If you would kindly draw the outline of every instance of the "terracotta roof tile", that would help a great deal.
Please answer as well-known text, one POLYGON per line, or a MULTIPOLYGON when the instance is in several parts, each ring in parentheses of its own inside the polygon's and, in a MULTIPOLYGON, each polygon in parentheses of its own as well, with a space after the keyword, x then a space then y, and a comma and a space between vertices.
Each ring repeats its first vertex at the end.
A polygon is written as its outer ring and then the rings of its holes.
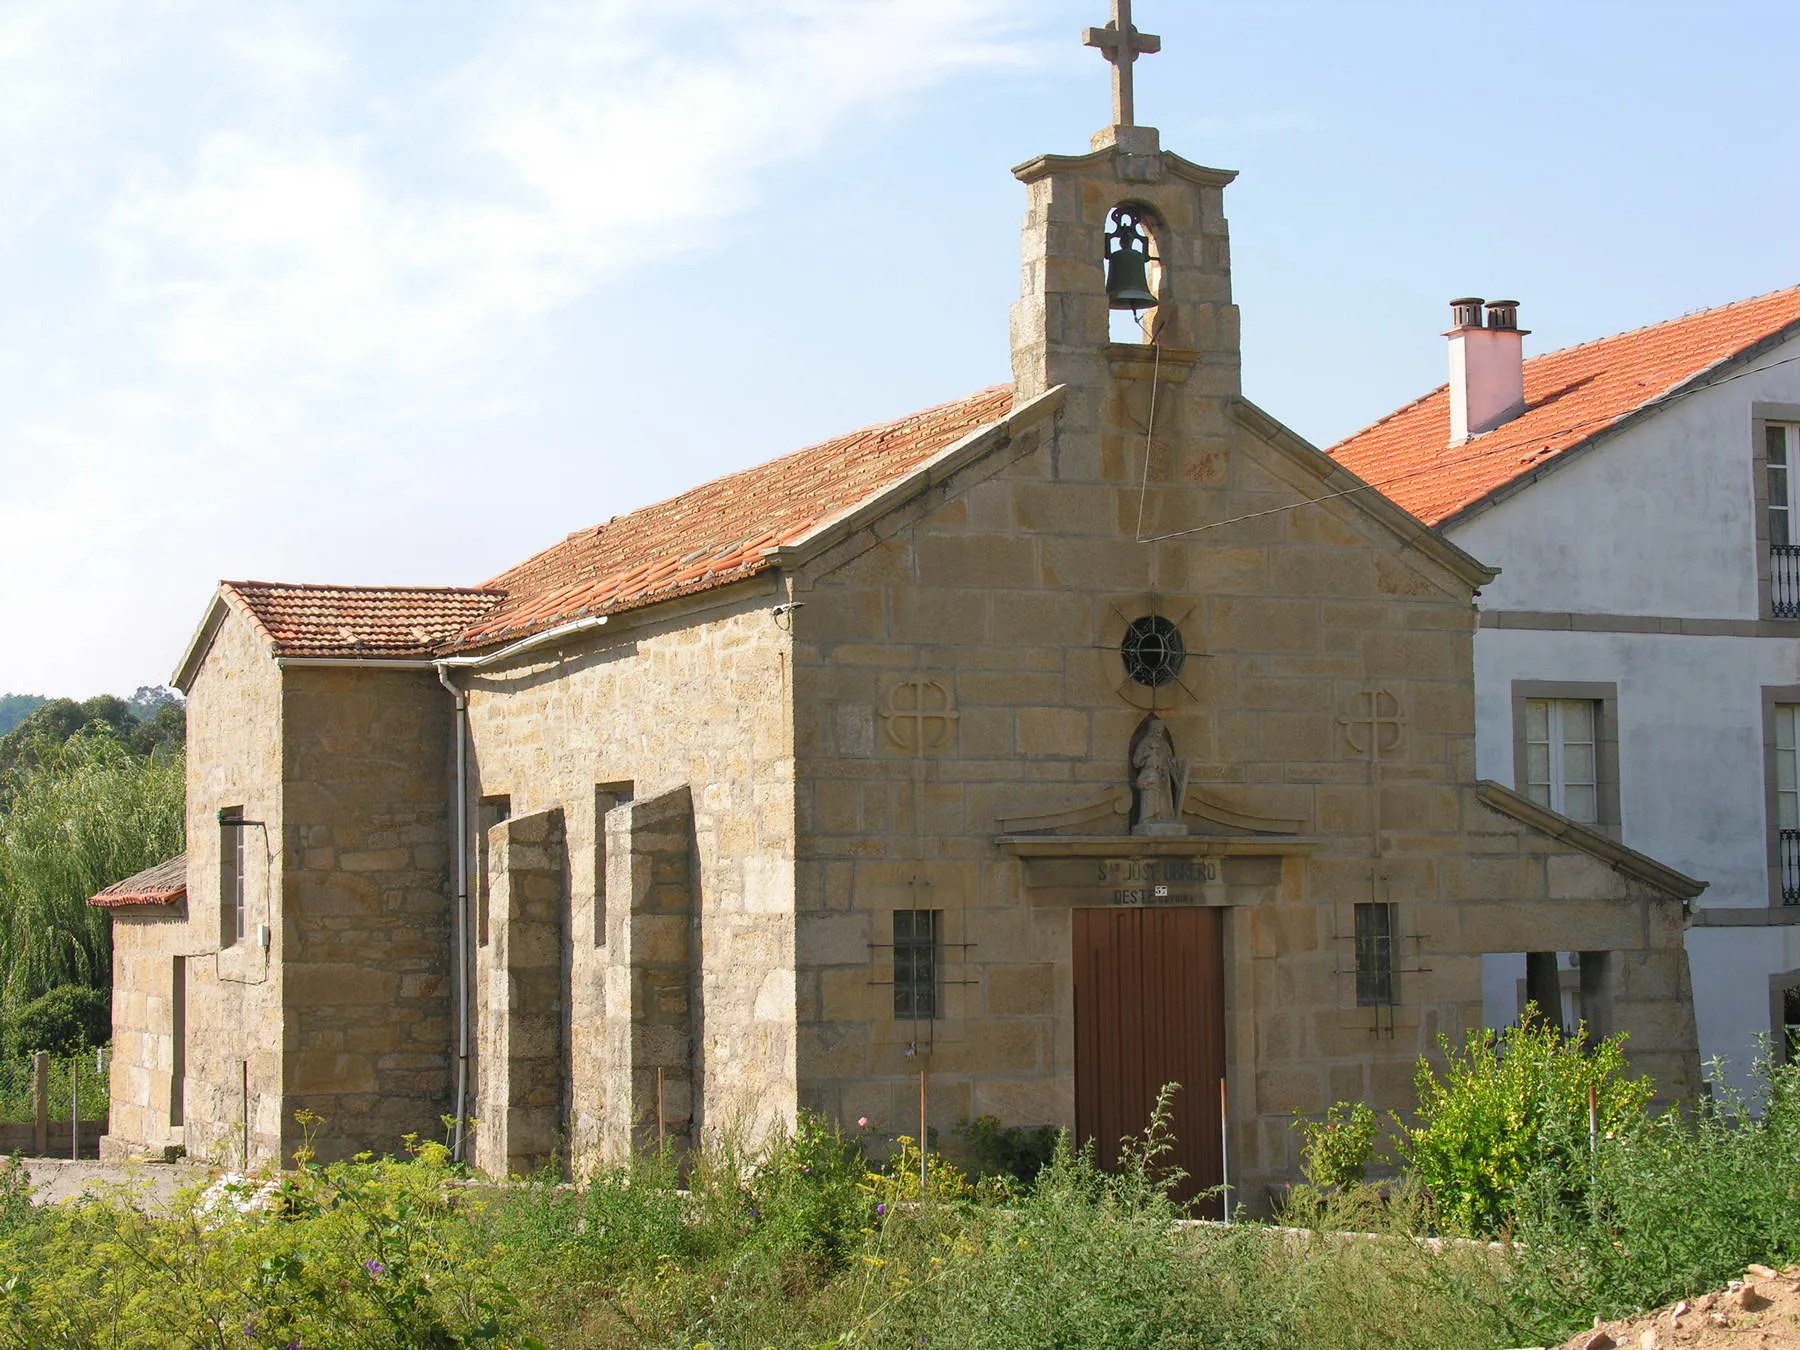
POLYGON ((494 607, 501 597, 497 592, 478 589, 408 587, 361 587, 236 581, 223 583, 221 588, 241 601, 267 635, 276 657, 312 657, 427 658, 494 607))
POLYGON ((187 872, 185 852, 144 870, 111 885, 90 898, 88 902, 92 906, 110 908, 145 905, 170 905, 184 898, 187 888, 187 872))
POLYGON ((670 499, 577 533, 486 583, 489 591, 505 591, 505 599, 463 632, 456 646, 473 647, 525 636, 577 618, 616 612, 722 585, 753 575, 769 566, 768 551, 796 541, 855 506, 969 434, 1004 417, 1011 408, 1011 386, 998 386, 890 423, 873 426, 710 482, 670 499))
POLYGON ((1327 453, 1428 524, 1440 525, 1500 489, 1602 433, 1639 408, 1800 321, 1800 287, 1794 287, 1532 358, 1524 363, 1526 411, 1516 419, 1454 448, 1449 447, 1448 386, 1439 388, 1330 448, 1327 453))
POLYGON ((617 612, 716 587, 753 575, 770 565, 769 551, 794 542, 876 494, 963 438, 1004 418, 1011 408, 1011 386, 1001 386, 889 423, 873 426, 697 487, 676 497, 576 533, 478 588, 356 587, 238 581, 221 583, 263 629, 277 657, 425 659, 533 634, 577 618, 617 612))

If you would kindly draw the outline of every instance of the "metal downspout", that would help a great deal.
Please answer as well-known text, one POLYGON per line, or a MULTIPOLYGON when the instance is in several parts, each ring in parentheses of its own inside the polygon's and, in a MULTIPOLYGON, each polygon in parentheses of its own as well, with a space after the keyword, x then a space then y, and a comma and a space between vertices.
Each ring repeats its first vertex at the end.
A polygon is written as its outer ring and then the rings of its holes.
POLYGON ((455 883, 454 942, 456 957, 456 981, 457 1021, 455 1038, 456 1072, 451 1152, 454 1161, 464 1161, 469 1051, 469 969, 468 858, 467 697, 450 678, 447 663, 437 662, 435 667, 439 682, 453 695, 453 733, 455 737, 454 778, 455 805, 454 818, 455 883))

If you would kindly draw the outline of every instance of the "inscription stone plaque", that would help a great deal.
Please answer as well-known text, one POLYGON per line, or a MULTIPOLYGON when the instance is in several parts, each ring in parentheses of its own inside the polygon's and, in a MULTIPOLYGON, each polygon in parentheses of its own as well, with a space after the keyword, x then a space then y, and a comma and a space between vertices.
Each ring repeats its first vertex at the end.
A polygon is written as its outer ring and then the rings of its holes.
POLYGON ((1090 864, 1094 869, 1094 878, 1110 906, 1192 905, 1206 903, 1201 887, 1218 884, 1221 878, 1220 863, 1217 858, 1136 858, 1132 859, 1099 859, 1090 864))

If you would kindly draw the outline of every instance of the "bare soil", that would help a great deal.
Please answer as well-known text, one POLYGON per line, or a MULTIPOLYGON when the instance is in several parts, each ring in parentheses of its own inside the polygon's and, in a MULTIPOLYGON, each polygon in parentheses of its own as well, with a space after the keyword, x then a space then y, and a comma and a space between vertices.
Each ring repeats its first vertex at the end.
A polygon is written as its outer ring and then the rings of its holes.
POLYGON ((1559 1350, 1687 1350, 1800 1350, 1800 1265, 1777 1271, 1755 1265, 1726 1289, 1685 1300, 1636 1317, 1605 1323, 1568 1340, 1559 1350))

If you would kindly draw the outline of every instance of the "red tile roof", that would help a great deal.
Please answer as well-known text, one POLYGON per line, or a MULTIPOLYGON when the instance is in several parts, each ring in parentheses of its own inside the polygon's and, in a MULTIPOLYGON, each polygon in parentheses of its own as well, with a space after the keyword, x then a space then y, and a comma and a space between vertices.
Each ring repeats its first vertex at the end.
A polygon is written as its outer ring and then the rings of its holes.
POLYGON ((937 453, 1006 416, 1011 407, 1011 386, 998 386, 893 422, 873 426, 713 481, 678 496, 577 533, 486 583, 489 590, 505 592, 505 600, 463 632, 455 646, 475 647, 524 636, 576 618, 618 612, 737 581, 769 567, 768 551, 793 543, 895 482, 937 453))
POLYGON ((1516 419, 1454 448, 1449 446, 1448 386, 1442 386, 1330 448, 1327 453, 1429 525, 1442 525, 1524 475, 1532 473, 1611 428, 1638 409, 1800 323, 1800 287, 1794 287, 1532 358, 1524 363, 1526 411, 1516 419))
POLYGON ((486 589, 335 586, 238 581, 222 583, 222 589, 240 600, 269 639, 273 654, 280 657, 314 657, 427 658, 496 605, 502 595, 486 589))
POLYGON ((111 885, 89 899, 88 903, 95 907, 112 908, 146 905, 169 905, 178 901, 186 895, 186 859, 183 853, 111 885))
POLYGON ((574 534, 478 588, 332 586, 241 581, 222 583, 221 590, 237 599, 265 634, 276 657, 423 659, 527 636, 578 618, 618 612, 713 588, 754 575, 771 565, 770 551, 797 541, 856 507, 970 434, 1003 419, 1011 409, 1011 386, 995 386, 962 399, 804 449, 574 534))

